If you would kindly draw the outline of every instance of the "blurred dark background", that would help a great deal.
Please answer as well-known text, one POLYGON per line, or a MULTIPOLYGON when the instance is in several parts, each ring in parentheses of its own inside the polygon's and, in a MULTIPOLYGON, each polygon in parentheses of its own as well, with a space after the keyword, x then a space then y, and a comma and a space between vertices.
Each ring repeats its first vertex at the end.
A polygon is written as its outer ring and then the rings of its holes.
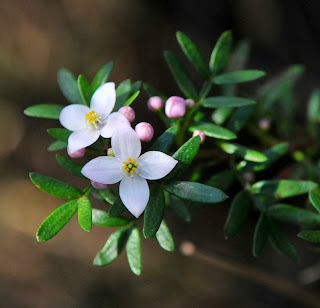
MULTIPOLYGON (((1 279, 0 284, 1 307, 232 307, 236 305, 240 307, 305 307, 315 299, 307 300, 304 292, 297 301, 298 292, 283 289, 280 283, 277 289, 278 276, 288 280, 300 290, 318 292, 317 274, 318 270, 316 248, 295 240, 302 253, 302 264, 297 266, 277 255, 267 246, 263 257, 255 261, 251 254, 252 226, 245 227, 235 239, 224 241, 223 226, 227 211, 226 205, 216 205, 214 210, 207 206, 194 212, 192 222, 187 225, 169 214, 167 220, 176 239, 176 253, 165 253, 154 240, 143 241, 144 269, 141 277, 135 277, 129 270, 124 253, 114 264, 104 268, 95 268, 91 264, 96 252, 101 249, 108 235, 112 230, 94 227, 92 232, 86 233, 80 229, 75 218, 53 239, 47 243, 36 243, 35 231, 46 216, 63 202, 36 189, 28 179, 28 172, 34 171, 84 186, 84 182, 78 182, 57 166, 54 155, 45 150, 52 141, 46 132, 47 128, 59 126, 58 122, 26 118, 22 111, 28 106, 41 103, 67 103, 57 87, 56 75, 59 68, 66 67, 77 75, 81 73, 91 79, 100 66, 114 59, 116 64, 110 79, 117 84, 125 79, 147 81, 169 95, 180 95, 162 57, 163 50, 172 50, 182 55, 174 35, 177 30, 183 31, 193 39, 208 60, 217 39, 224 30, 232 29, 236 42, 247 37, 252 41, 252 52, 248 67, 265 70, 271 76, 285 69, 288 65, 298 63, 305 65, 306 71, 295 90, 303 107, 312 89, 317 86, 320 75, 320 5, 319 1, 287 0, 188 1, 108 0, 0 0, 0 173, 0 231, 1 235, 0 266, 1 279), (179 244, 185 240, 190 240, 206 255, 216 254, 222 260, 228 260, 256 269, 258 275, 261 269, 274 277, 273 288, 231 269, 198 257, 186 257, 179 253, 179 244), (300 279, 308 266, 315 266, 312 279, 300 279)), ((145 109, 147 96, 143 93, 135 103, 137 122, 143 120, 157 124, 157 120, 145 109)))

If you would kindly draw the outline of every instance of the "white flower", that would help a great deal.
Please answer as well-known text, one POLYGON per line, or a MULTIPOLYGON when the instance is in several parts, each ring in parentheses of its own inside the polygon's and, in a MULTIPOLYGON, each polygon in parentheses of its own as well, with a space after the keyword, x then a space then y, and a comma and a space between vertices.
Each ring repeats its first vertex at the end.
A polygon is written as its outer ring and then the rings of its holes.
POLYGON ((120 181, 119 191, 120 197, 123 203, 127 208, 135 217, 139 217, 144 210, 148 202, 150 193, 146 179, 151 180, 156 180, 164 177, 174 168, 178 161, 168 155, 158 151, 149 151, 140 156, 141 150, 141 143, 135 131, 129 126, 124 129, 116 130, 111 140, 112 148, 115 156, 104 156, 98 157, 88 162, 81 171, 86 177, 93 181, 105 184, 113 184, 120 181))
POLYGON ((110 114, 114 107, 116 99, 115 83, 111 82, 108 82, 99 87, 94 93, 91 99, 90 108, 84 105, 76 104, 69 105, 62 109, 59 119, 62 126, 74 132, 69 137, 68 142, 68 146, 70 153, 76 152, 78 150, 86 147, 94 143, 98 139, 100 135, 105 138, 109 138, 113 135, 115 128, 121 125, 130 125, 127 119, 121 114, 117 112, 110 114))

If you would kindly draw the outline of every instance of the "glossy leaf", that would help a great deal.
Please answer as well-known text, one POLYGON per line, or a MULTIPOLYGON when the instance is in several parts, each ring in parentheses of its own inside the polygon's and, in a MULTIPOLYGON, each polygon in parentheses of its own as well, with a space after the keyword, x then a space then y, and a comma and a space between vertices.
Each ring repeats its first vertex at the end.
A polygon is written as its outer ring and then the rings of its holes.
POLYGON ((236 133, 237 133, 245 126, 255 110, 255 106, 253 105, 247 105, 249 106, 242 107, 237 109, 231 116, 228 121, 227 125, 227 129, 228 129, 236 133))
POLYGON ((229 130, 211 123, 204 123, 206 124, 194 125, 189 128, 190 131, 201 130, 203 131, 205 135, 211 137, 219 139, 227 140, 236 139, 237 137, 235 133, 229 130))
POLYGON ((126 218, 122 217, 110 217, 109 213, 105 211, 98 209, 92 209, 92 223, 96 225, 107 227, 115 227, 124 226, 128 224, 129 222, 126 218))
POLYGON ((258 221, 256 225, 253 240, 253 256, 258 258, 261 254, 264 248, 268 238, 268 220, 265 214, 261 213, 259 217, 258 221))
POLYGON ((84 178, 86 178, 82 175, 81 171, 83 167, 83 165, 81 165, 68 158, 58 154, 57 153, 56 158, 57 162, 65 169, 72 174, 79 177, 84 178))
POLYGON ((151 149, 151 150, 156 151, 160 151, 166 153, 168 153, 171 147, 174 142, 178 132, 178 130, 177 126, 173 126, 169 128, 156 140, 156 141, 153 145, 151 149))
POLYGON ((78 85, 81 96, 83 101, 85 105, 90 106, 90 104, 91 98, 93 93, 92 92, 91 87, 88 81, 83 75, 79 75, 78 80, 78 85))
POLYGON ((165 207, 165 203, 164 194, 162 188, 155 184, 150 191, 150 196, 149 201, 145 209, 144 213, 144 217, 143 234, 145 238, 150 238, 154 236, 158 230, 162 221, 164 214, 165 207))
POLYGON ((84 197, 79 198, 77 202, 78 204, 78 220, 79 224, 84 231, 90 231, 92 228, 92 210, 91 203, 88 197, 86 196, 82 196, 84 197))
POLYGON ((136 93, 136 92, 141 90, 142 81, 141 83, 141 81, 137 81, 132 84, 132 88, 131 89, 132 93, 136 93))
POLYGON ((93 94, 101 85, 102 85, 107 81, 112 71, 114 66, 114 62, 112 61, 108 63, 101 67, 97 74, 95 76, 91 84, 91 90, 93 94))
POLYGON ((311 203, 318 212, 320 213, 320 191, 318 190, 313 190, 315 191, 310 191, 309 194, 309 198, 311 203))
POLYGON ((224 170, 220 172, 215 174, 209 178, 209 179, 205 184, 210 186, 215 187, 223 191, 225 191, 229 188, 232 183, 234 179, 235 175, 233 170, 224 170))
POLYGON ((143 85, 144 89, 150 97, 157 96, 161 97, 164 100, 168 99, 167 98, 163 93, 154 87, 149 84, 144 82, 143 85))
POLYGON ((24 110, 24 113, 28 116, 32 117, 36 117, 50 119, 59 119, 59 117, 61 110, 66 106, 61 105, 51 104, 40 104, 38 105, 34 105, 29 107, 24 110))
POLYGON ((188 36, 182 32, 177 32, 177 39, 184 53, 189 60, 204 78, 209 78, 210 74, 209 68, 204 58, 196 46, 188 36))
POLYGON ((66 129, 62 128, 51 128, 47 130, 48 134, 52 137, 58 140, 63 142, 68 143, 68 139, 72 132, 66 129))
POLYGON ((319 243, 320 243, 320 230, 302 230, 297 236, 301 238, 310 242, 319 243))
POLYGON ((137 91, 133 94, 125 101, 124 106, 130 106, 133 102, 138 96, 140 92, 141 91, 137 91))
POLYGON ((122 202, 120 198, 117 198, 116 202, 112 205, 109 211, 110 218, 111 217, 119 217, 125 210, 126 212, 126 208, 122 202))
POLYGON ((256 102, 252 99, 245 98, 232 96, 218 96, 214 97, 209 97, 205 99, 204 99, 202 104, 204 107, 211 108, 219 108, 228 107, 226 108, 241 107, 256 104, 256 102))
POLYGON ((233 109, 231 108, 218 108, 212 113, 211 118, 213 122, 219 125, 222 125, 231 115, 233 111, 233 109))
POLYGON ((177 198, 172 198, 171 202, 170 203, 170 207, 174 212, 174 213, 182 219, 187 222, 190 222, 191 220, 191 216, 190 212, 188 208, 181 199, 177 198))
POLYGON ((319 123, 320 121, 320 88, 319 90, 318 88, 313 90, 311 96, 309 100, 307 112, 308 120, 311 122, 315 122, 319 123))
POLYGON ((68 184, 54 179, 34 172, 30 174, 30 178, 34 185, 41 190, 50 194, 61 198, 72 199, 79 198, 82 196, 82 192, 77 188, 68 184))
POLYGON ((114 205, 118 199, 118 198, 114 192, 110 187, 108 187, 105 189, 98 190, 99 195, 108 203, 112 205, 114 205))
POLYGON ((263 71, 259 70, 242 70, 238 71, 228 72, 217 76, 213 78, 213 83, 216 84, 230 84, 247 82, 256 80, 265 76, 267 74, 263 71))
POLYGON ((118 111, 124 104, 129 97, 131 93, 132 89, 132 87, 130 79, 126 79, 128 80, 125 80, 119 84, 116 90, 116 101, 115 106, 113 111, 118 111))
POLYGON ((168 227, 164 220, 163 220, 160 225, 159 229, 156 234, 156 238, 161 248, 162 248, 167 251, 174 251, 175 247, 174 240, 168 227))
POLYGON ((78 85, 76 80, 72 73, 66 69, 60 69, 58 72, 58 83, 61 90, 66 99, 71 103, 78 104, 83 104, 82 100, 81 95, 79 91, 78 85))
POLYGON ((183 65, 176 55, 171 52, 167 51, 164 53, 165 59, 180 89, 184 94, 187 98, 191 98, 196 100, 198 97, 197 89, 188 72, 183 65))
POLYGON ((65 142, 63 142, 59 140, 57 140, 50 144, 48 148, 46 149, 49 151, 56 151, 61 150, 67 148, 67 143, 65 142))
POLYGON ((36 235, 37 241, 41 242, 46 241, 54 237, 69 221, 76 212, 78 207, 77 200, 72 200, 62 205, 52 212, 43 222, 39 228, 36 235))
POLYGON ((126 246, 126 250, 127 258, 130 268, 135 275, 140 275, 142 270, 142 264, 141 243, 141 239, 139 230, 136 226, 131 229, 127 242, 126 246))
POLYGON ((224 229, 225 236, 226 238, 230 238, 236 235, 245 222, 249 214, 252 207, 252 202, 250 198, 250 194, 246 191, 245 190, 241 191, 236 195, 232 201, 230 209, 227 218, 224 229))

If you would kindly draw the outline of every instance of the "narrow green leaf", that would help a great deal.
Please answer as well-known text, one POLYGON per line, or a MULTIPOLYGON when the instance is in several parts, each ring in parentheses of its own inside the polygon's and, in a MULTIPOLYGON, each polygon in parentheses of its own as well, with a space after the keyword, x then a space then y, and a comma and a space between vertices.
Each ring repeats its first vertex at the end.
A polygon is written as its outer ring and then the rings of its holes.
POLYGON ((211 108, 217 108, 228 107, 226 108, 241 107, 256 104, 256 102, 252 99, 245 98, 232 96, 218 96, 214 97, 209 97, 205 99, 204 99, 202 104, 204 107, 211 108))
POLYGON ((320 243, 320 230, 303 230, 305 231, 301 231, 297 236, 305 240, 310 241, 308 242, 320 243))
POLYGON ((77 200, 72 200, 62 205, 52 212, 43 222, 39 228, 36 235, 37 241, 41 242, 46 241, 54 237, 69 221, 76 212, 78 207, 77 200))
POLYGON ((132 95, 125 101, 124 106, 130 106, 133 102, 138 96, 140 92, 141 91, 137 91, 132 95))
POLYGON ((265 214, 261 213, 259 217, 258 221, 256 225, 253 240, 253 256, 258 258, 261 254, 264 248, 268 238, 268 220, 265 214))
POLYGON ((167 225, 163 219, 159 228, 159 229, 156 234, 156 238, 161 248, 162 248, 167 251, 174 251, 175 247, 174 241, 170 231, 167 225))
POLYGON ((61 198, 72 199, 80 198, 82 196, 82 192, 77 188, 68 184, 54 179, 34 172, 33 172, 31 173, 30 174, 30 178, 36 187, 43 191, 53 195, 61 198))
POLYGON ((143 233, 145 238, 150 238, 154 236, 158 230, 162 221, 164 215, 165 205, 165 200, 163 190, 157 185, 153 185, 150 191, 150 197, 144 213, 144 220, 143 233))
POLYGON ((184 53, 189 60, 204 78, 207 79, 210 75, 210 73, 209 68, 204 59, 204 58, 196 46, 189 37, 182 32, 177 32, 177 38, 178 42, 184 53))
POLYGON ((236 110, 231 116, 227 124, 227 129, 228 129, 236 133, 237 133, 245 126, 255 110, 255 106, 253 105, 248 105, 250 106, 241 107, 236 110))
POLYGON ((78 83, 79 90, 83 101, 85 105, 90 106, 90 104, 91 98, 93 93, 92 92, 91 87, 88 81, 83 75, 79 75, 77 83, 78 83))
POLYGON ((122 217, 110 217, 109 213, 105 211, 97 209, 92 209, 92 223, 96 225, 107 227, 115 227, 124 226, 128 224, 129 222, 126 218, 122 217))
POLYGON ((221 73, 225 68, 227 65, 229 57, 231 52, 232 44, 232 35, 231 31, 225 31, 220 37, 217 42, 212 52, 209 64, 210 68, 211 71, 214 76, 221 73))
POLYGON ((168 99, 167 98, 166 96, 157 89, 149 84, 144 82, 143 85, 144 89, 150 97, 157 96, 158 96, 164 100, 168 99))
POLYGON ((250 198, 250 194, 247 191, 243 190, 238 193, 234 198, 231 204, 231 205, 227 218, 224 229, 225 237, 227 238, 231 238, 236 235, 245 222, 249 214, 252 207, 252 202, 250 198))
POLYGON ((188 208, 181 199, 177 198, 172 198, 172 199, 169 206, 175 213, 178 216, 182 219, 187 222, 190 222, 191 220, 191 216, 190 212, 188 208))
POLYGON ((100 69, 94 78, 91 84, 91 90, 93 94, 101 85, 102 85, 106 82, 113 69, 114 65, 114 63, 115 62, 111 61, 100 68, 100 69))
POLYGON ((142 270, 142 262, 141 243, 141 239, 139 230, 136 226, 131 229, 131 230, 126 246, 126 250, 127 258, 130 268, 135 275, 140 275, 142 270))
POLYGON ((267 74, 263 71, 259 70, 241 70, 239 71, 235 71, 222 74, 217 76, 213 78, 213 83, 216 84, 230 84, 247 82, 256 80, 263 77, 267 74))
POLYGON ((212 113, 211 117, 212 121, 219 125, 221 125, 229 118, 233 111, 233 109, 231 108, 218 108, 212 113))
POLYGON ((24 110, 24 112, 27 116, 51 119, 59 119, 59 117, 61 110, 66 106, 61 105, 51 104, 40 104, 38 105, 34 105, 29 107, 24 110))
POLYGON ((141 81, 137 81, 132 84, 132 88, 131 89, 132 93, 136 93, 136 92, 141 90, 142 81, 141 83, 141 81))
POLYGON ((123 249, 125 243, 127 239, 128 233, 128 229, 126 228, 121 228, 115 232, 110 235, 106 243, 102 249, 96 256, 93 262, 93 265, 98 266, 104 266, 109 264, 118 258, 118 257, 123 249))
POLYGON ((125 80, 119 84, 116 90, 116 101, 114 109, 114 111, 118 111, 124 104, 129 97, 131 93, 132 89, 132 87, 130 79, 126 79, 128 80, 125 80))
POLYGON ((260 193, 272 196, 278 199, 292 197, 298 195, 307 193, 317 187, 317 184, 311 181, 306 181, 284 180, 272 180, 268 181, 259 181, 252 185, 251 190, 254 193, 260 193))
POLYGON ((234 52, 232 54, 228 63, 228 69, 229 71, 240 70, 244 69, 249 59, 251 44, 250 40, 246 39, 244 39, 239 42, 235 48, 234 52))
POLYGON ((78 104, 82 104, 82 100, 81 95, 78 88, 77 82, 75 78, 71 72, 66 69, 60 69, 58 72, 58 83, 61 90, 66 99, 71 103, 78 104))
POLYGON ((204 123, 206 124, 194 125, 189 128, 189 130, 192 131, 192 132, 196 130, 202 130, 206 136, 215 138, 220 139, 228 140, 235 139, 237 138, 236 134, 229 130, 211 123, 204 123))
POLYGON ((116 201, 111 207, 109 211, 109 216, 112 217, 119 217, 126 209, 125 205, 124 205, 119 197, 118 197, 116 201))
POLYGON ((72 174, 79 177, 84 178, 86 178, 82 175, 81 171, 83 167, 83 166, 77 163, 72 160, 61 155, 57 154, 56 157, 57 162, 65 169, 72 174))
POLYGON ((66 129, 62 128, 51 128, 47 130, 48 134, 52 137, 58 140, 63 142, 68 143, 68 139, 72 132, 66 129))
POLYGON ((235 171, 227 169, 229 170, 224 170, 220 172, 215 174, 209 178, 209 179, 205 184, 219 189, 223 191, 225 191, 229 188, 233 181, 235 176, 234 172, 235 171))
POLYGON ((313 190, 315 191, 310 191, 309 194, 309 198, 311 203, 318 212, 320 213, 320 191, 318 190, 313 190))
POLYGON ((165 190, 171 194, 182 199, 185 199, 198 202, 207 203, 216 203, 221 202, 228 198, 228 196, 224 194, 221 190, 210 186, 194 182, 181 181, 177 181, 172 183, 165 186, 165 190))
POLYGON ((86 196, 82 196, 82 197, 78 199, 78 221, 81 228, 85 231, 90 231, 92 228, 92 210, 91 203, 88 197, 86 196))
POLYGON ((108 203, 112 205, 114 205, 118 199, 118 198, 114 192, 110 187, 105 188, 107 189, 98 190, 99 195, 108 203))
POLYGON ((156 140, 151 149, 154 151, 160 151, 166 153, 168 153, 171 147, 174 142, 178 132, 178 130, 177 126, 173 126, 169 128, 156 140))
POLYGON ((49 151, 54 151, 61 150, 67 148, 67 143, 65 142, 63 142, 59 140, 57 140, 50 144, 48 148, 46 149, 49 151))
POLYGON ((235 144, 223 142, 219 144, 219 145, 223 151, 229 154, 234 154, 245 159, 245 160, 257 162, 263 162, 267 160, 267 157, 262 153, 248 148, 237 144, 235 144))
POLYGON ((312 122, 316 122, 319 123, 320 121, 320 88, 319 90, 318 88, 313 90, 310 98, 308 103, 308 107, 307 112, 308 120, 312 122))
POLYGON ((198 96, 197 89, 188 72, 184 66, 176 55, 169 51, 164 52, 165 59, 170 69, 172 74, 176 81, 180 89, 184 94, 187 98, 191 98, 195 100, 197 100, 198 96))

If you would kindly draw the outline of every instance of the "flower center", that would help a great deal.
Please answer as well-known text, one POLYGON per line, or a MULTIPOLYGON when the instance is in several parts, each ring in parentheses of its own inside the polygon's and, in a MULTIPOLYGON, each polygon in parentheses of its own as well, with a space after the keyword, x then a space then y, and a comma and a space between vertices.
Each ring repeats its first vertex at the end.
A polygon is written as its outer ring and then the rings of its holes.
POLYGON ((88 123, 92 125, 96 128, 98 128, 98 124, 101 124, 101 122, 97 113, 93 110, 85 114, 86 120, 88 123))
POLYGON ((123 161, 123 169, 130 174, 134 174, 137 169, 138 164, 134 158, 133 160, 130 156, 127 160, 128 161, 123 161))

